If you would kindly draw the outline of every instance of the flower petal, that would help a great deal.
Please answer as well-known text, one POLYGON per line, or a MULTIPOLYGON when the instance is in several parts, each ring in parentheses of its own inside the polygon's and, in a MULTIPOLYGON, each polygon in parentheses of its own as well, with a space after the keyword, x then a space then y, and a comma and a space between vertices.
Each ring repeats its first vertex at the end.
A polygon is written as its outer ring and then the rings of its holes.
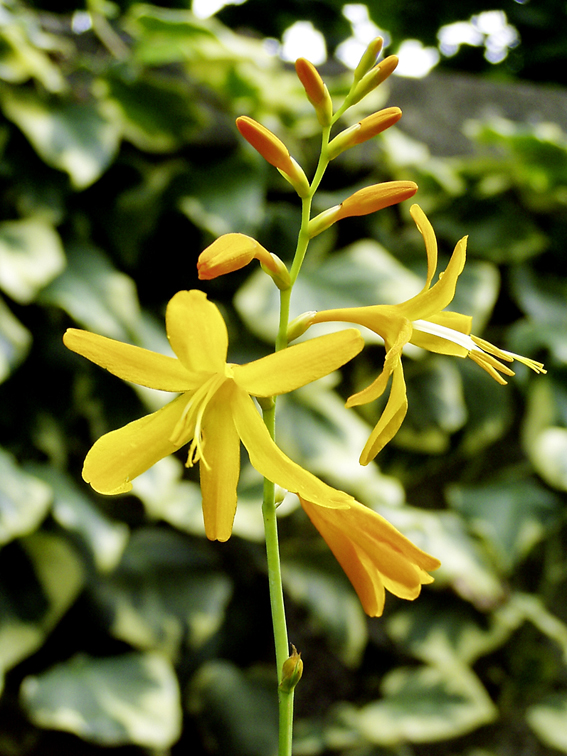
POLYGON ((339 368, 359 353, 364 345, 364 340, 357 329, 347 329, 303 342, 244 365, 233 365, 234 381, 249 393, 255 396, 265 397, 289 392, 320 378, 339 368))
POLYGON ((379 514, 355 501, 348 510, 334 510, 323 508, 301 498, 302 506, 337 558, 356 590, 365 611, 371 616, 378 616, 382 613, 384 604, 384 587, 400 598, 412 600, 419 595, 422 585, 433 581, 427 570, 435 570, 440 564, 438 560, 418 548, 379 514))
POLYGON ((129 491, 132 487, 131 481, 166 456, 174 452, 189 439, 183 439, 182 443, 176 444, 170 441, 170 436, 188 401, 188 397, 183 394, 156 412, 135 421, 119 429, 106 434, 97 440, 85 458, 82 475, 84 479, 96 491, 103 494, 117 494, 129 491))
POLYGON ((403 369, 400 361, 394 369, 391 389, 387 404, 377 424, 368 438, 359 460, 361 465, 367 465, 397 433, 407 413, 408 404, 403 369))
POLYGON ((289 459, 278 447, 272 439, 250 396, 234 384, 232 403, 234 423, 241 439, 248 452, 251 464, 260 474, 281 487, 305 497, 324 507, 339 508, 347 508, 354 499, 346 494, 330 487, 289 459))
POLYGON ((237 504, 237 487, 240 471, 240 440, 232 418, 230 395, 233 387, 227 382, 218 392, 207 408, 203 422, 203 454, 199 464, 203 512, 206 536, 211 540, 225 541, 230 538, 237 504))
POLYGON ((173 350, 185 367, 192 372, 224 372, 228 347, 228 336, 225 323, 218 308, 208 300, 204 292, 197 290, 177 292, 168 303, 166 314, 166 324, 168 337, 173 350))
POLYGON ((437 240, 432 225, 419 205, 415 204, 410 207, 410 213, 416 225, 424 240, 427 257, 427 279, 422 292, 426 292, 429 288, 437 267, 438 251, 437 240))
POLYGON ((198 385, 199 379, 191 375, 185 367, 177 359, 82 330, 72 328, 67 330, 63 337, 65 346, 124 380, 154 389, 175 392, 186 391, 198 385))

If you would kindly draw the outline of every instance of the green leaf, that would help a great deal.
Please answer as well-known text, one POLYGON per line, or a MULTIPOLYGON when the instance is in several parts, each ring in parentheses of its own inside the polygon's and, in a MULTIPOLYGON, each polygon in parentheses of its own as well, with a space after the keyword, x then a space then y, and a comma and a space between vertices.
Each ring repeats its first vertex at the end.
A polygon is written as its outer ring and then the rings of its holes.
POLYGON ((375 509, 419 547, 441 560, 441 567, 434 572, 435 586, 451 585, 457 594, 480 610, 485 611, 498 605, 504 599, 505 593, 503 584, 483 544, 470 534, 463 519, 453 512, 441 511, 426 511, 407 506, 397 507, 379 505, 375 509))
POLYGON ((567 693, 558 693, 547 697, 539 703, 528 708, 526 714, 526 720, 532 729, 544 745, 567 754, 567 729, 565 725, 567 718, 567 693))
POLYGON ((348 581, 344 579, 334 561, 330 562, 331 568, 325 571, 326 547, 321 543, 321 553, 312 548, 304 554, 298 553, 298 548, 295 543, 287 556, 285 550, 282 562, 282 577, 285 589, 292 599, 307 610, 311 629, 317 633, 326 637, 333 652, 347 667, 355 668, 359 666, 368 638, 366 618, 359 600, 348 581))
POLYGON ((129 531, 126 525, 109 520, 94 504, 84 492, 84 489, 77 486, 70 476, 47 465, 32 464, 25 467, 34 475, 44 481, 51 487, 53 494, 52 516, 63 528, 72 533, 76 533, 91 551, 96 567, 103 572, 114 569, 119 561, 128 541, 129 531))
POLYGON ((40 290, 56 277, 65 268, 65 256, 59 236, 52 225, 39 218, 28 218, 14 221, 5 221, 0 224, 0 287, 13 299, 19 303, 26 304, 34 300, 40 290))
POLYGON ((116 270, 107 257, 97 248, 88 244, 77 244, 69 248, 67 269, 49 287, 42 292, 41 302, 57 306, 64 310, 81 326, 96 333, 120 340, 127 340, 136 329, 139 321, 140 313, 135 284, 130 277, 116 270))
POLYGON ((562 518, 562 503, 559 498, 531 478, 519 478, 515 474, 514 479, 476 485, 453 484, 447 487, 446 494, 449 504, 463 515, 476 533, 488 543, 503 572, 511 572, 516 565, 523 560, 536 544, 545 538, 547 534, 555 528, 562 518))
POLYGON ((50 487, 41 480, 22 469, 12 455, 0 448, 0 545, 7 543, 13 539, 32 532, 41 524, 48 512, 52 499, 52 493, 50 487))
POLYGON ((213 637, 222 624, 232 591, 231 581, 219 568, 207 543, 190 541, 175 531, 156 528, 146 528, 134 532, 118 567, 98 590, 100 601, 112 616, 112 631, 115 636, 143 650, 160 650, 175 659, 186 642, 193 649, 200 648, 213 637))
POLYGON ((170 78, 145 76, 142 80, 126 81, 114 74, 100 84, 106 98, 105 111, 111 117, 115 119, 124 137, 141 150, 153 153, 173 151, 192 136, 198 124, 195 96, 185 82, 170 78))
POLYGON ((133 744, 146 748, 169 749, 179 737, 181 728, 180 692, 173 668, 163 656, 155 653, 131 653, 107 658, 95 658, 84 655, 77 655, 37 676, 30 676, 24 679, 21 689, 22 701, 32 722, 39 727, 72 732, 85 740, 105 746, 133 744))
POLYGON ((198 720, 215 752, 235 756, 269 756, 278 752, 278 733, 276 687, 273 672, 268 678, 255 671, 245 673, 228 661, 219 660, 206 663, 200 668, 191 681, 188 700, 190 714, 198 720))
POLYGON ((19 364, 23 362, 30 348, 32 339, 31 333, 15 318, 2 299, 0 299, 0 383, 4 381, 19 364))
POLYGON ((461 736, 497 719, 497 710, 478 679, 470 669, 464 665, 454 663, 443 667, 399 668, 385 676, 382 686, 384 698, 365 706, 358 711, 352 710, 344 713, 344 717, 370 743, 393 747, 406 742, 424 742, 439 741, 461 736))
POLYGON ((446 452, 449 447, 451 435, 462 428, 467 419, 467 409, 465 405, 460 374, 454 360, 440 357, 430 359, 423 365, 416 365, 407 373, 407 391, 409 406, 407 415, 402 426, 396 435, 395 443, 401 447, 422 453, 439 454, 446 452))
MULTIPOLYGON (((31 566, 21 567, 21 572, 9 577, 14 584, 8 589, 0 583, 0 604, 2 608, 0 615, 0 669, 9 669, 42 647, 48 634, 75 600, 84 584, 84 575, 82 565, 73 549, 61 537, 41 532, 37 532, 22 539, 22 546, 31 566)), ((5 585, 8 576, 4 576, 2 581, 5 585)))
POLYGON ((5 115, 20 128, 40 157, 47 165, 67 173, 75 190, 82 190, 94 183, 107 169, 116 155, 120 140, 120 133, 116 125, 102 116, 97 105, 89 102, 68 102, 56 100, 42 100, 30 89, 12 89, 2 91, 2 103, 5 115))

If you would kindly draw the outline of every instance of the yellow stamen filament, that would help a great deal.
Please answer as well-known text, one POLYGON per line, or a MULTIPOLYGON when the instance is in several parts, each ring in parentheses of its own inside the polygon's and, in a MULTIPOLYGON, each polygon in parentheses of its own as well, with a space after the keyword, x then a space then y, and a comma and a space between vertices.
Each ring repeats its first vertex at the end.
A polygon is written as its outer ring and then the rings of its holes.
POLYGON ((202 439, 202 421, 207 406, 214 395, 226 379, 224 375, 215 373, 201 385, 189 400, 176 424, 171 437, 173 443, 181 445, 191 438, 186 466, 191 468, 198 460, 209 469, 203 454, 202 439))

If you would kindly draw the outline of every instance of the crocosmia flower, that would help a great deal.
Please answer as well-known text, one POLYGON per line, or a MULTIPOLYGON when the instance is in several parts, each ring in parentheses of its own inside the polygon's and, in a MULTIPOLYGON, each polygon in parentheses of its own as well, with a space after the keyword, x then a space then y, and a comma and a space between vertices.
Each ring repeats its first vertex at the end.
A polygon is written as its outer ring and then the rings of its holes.
POLYGON ((199 290, 179 291, 169 302, 166 313, 167 334, 176 358, 156 353, 81 330, 69 329, 64 336, 65 346, 125 380, 150 388, 179 393, 171 402, 156 412, 102 436, 90 450, 84 462, 83 477, 96 491, 105 494, 117 494, 129 491, 135 478, 164 457, 189 444, 187 466, 199 463, 205 528, 208 538, 224 541, 230 537, 236 506, 236 490, 240 469, 240 441, 246 447, 252 464, 262 475, 280 486, 325 506, 347 507, 352 498, 328 486, 285 456, 270 437, 251 396, 269 397, 291 391, 334 371, 362 350, 363 340, 356 329, 313 339, 244 365, 227 364, 228 334, 220 310, 199 290))
POLYGON ((365 612, 370 616, 380 616, 383 612, 386 590, 400 598, 412 600, 418 597, 422 585, 434 582, 429 572, 441 566, 439 560, 422 551, 379 514, 355 501, 351 503, 348 509, 330 509, 300 498, 302 506, 312 522, 326 542, 355 588, 365 612))
POLYGON ((388 401, 359 458, 362 465, 368 464, 393 437, 400 427, 406 414, 408 403, 402 363, 402 349, 408 342, 436 353, 470 358, 484 369, 499 383, 506 384, 502 375, 515 375, 506 364, 518 360, 538 373, 545 372, 541 363, 498 348, 488 342, 471 335, 472 318, 459 313, 444 311, 453 299, 458 278, 464 267, 466 255, 466 236, 457 243, 446 269, 435 284, 431 285, 437 266, 437 241, 432 227, 419 205, 413 205, 410 211, 415 222, 424 239, 428 262, 427 278, 423 291, 401 304, 335 309, 318 312, 308 319, 310 323, 337 321, 349 322, 364 326, 381 336, 385 342, 386 352, 383 370, 371 385, 348 399, 347 406, 351 407, 374 401, 384 393, 391 376, 392 380, 388 401))

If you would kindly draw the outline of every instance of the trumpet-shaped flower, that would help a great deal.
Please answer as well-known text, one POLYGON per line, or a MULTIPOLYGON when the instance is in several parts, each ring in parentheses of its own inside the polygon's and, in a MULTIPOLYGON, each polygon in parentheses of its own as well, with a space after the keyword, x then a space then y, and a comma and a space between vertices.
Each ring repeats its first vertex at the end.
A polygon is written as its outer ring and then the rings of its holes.
POLYGON ((471 334, 472 318, 459 313, 444 311, 454 297, 457 281, 465 263, 466 251, 466 236, 457 243, 446 269, 435 284, 431 285, 437 266, 437 241, 432 227, 419 205, 412 205, 410 212, 425 242, 428 264, 427 278, 423 290, 411 299, 399 304, 337 309, 318 312, 308 319, 310 324, 333 321, 349 322, 365 326, 382 337, 385 343, 386 353, 383 370, 371 385, 348 399, 347 406, 355 406, 373 401, 383 394, 391 378, 390 394, 385 408, 363 450, 360 459, 361 464, 367 465, 393 437, 400 427, 406 414, 408 403, 402 363, 402 351, 405 345, 410 343, 436 353, 471 358, 501 384, 507 383, 501 374, 509 376, 515 373, 505 364, 518 360, 538 373, 546 372, 541 363, 501 349, 471 334))
POLYGON ((209 539, 225 541, 230 537, 236 506, 236 490, 240 469, 240 440, 247 449, 252 465, 266 478, 323 506, 347 507, 352 499, 326 485, 286 457, 273 441, 251 397, 269 397, 291 391, 331 372, 352 358, 362 349, 363 341, 357 329, 310 340, 244 365, 227 364, 228 336, 226 326, 219 310, 200 290, 179 291, 169 302, 166 313, 167 335, 177 359, 76 329, 68 329, 64 336, 65 346, 125 380, 154 389, 180 393, 177 397, 158 411, 102 436, 90 450, 84 462, 83 477, 97 492, 114 495, 129 491, 135 478, 164 457, 189 444, 188 467, 199 461, 205 531, 209 539))
POLYGON ((357 593, 365 611, 370 616, 380 616, 383 612, 386 589, 398 597, 413 600, 420 594, 421 585, 434 582, 428 572, 437 569, 440 565, 439 561, 417 547, 379 514, 355 501, 346 509, 330 509, 300 498, 302 506, 312 522, 326 542, 350 580, 357 593))

